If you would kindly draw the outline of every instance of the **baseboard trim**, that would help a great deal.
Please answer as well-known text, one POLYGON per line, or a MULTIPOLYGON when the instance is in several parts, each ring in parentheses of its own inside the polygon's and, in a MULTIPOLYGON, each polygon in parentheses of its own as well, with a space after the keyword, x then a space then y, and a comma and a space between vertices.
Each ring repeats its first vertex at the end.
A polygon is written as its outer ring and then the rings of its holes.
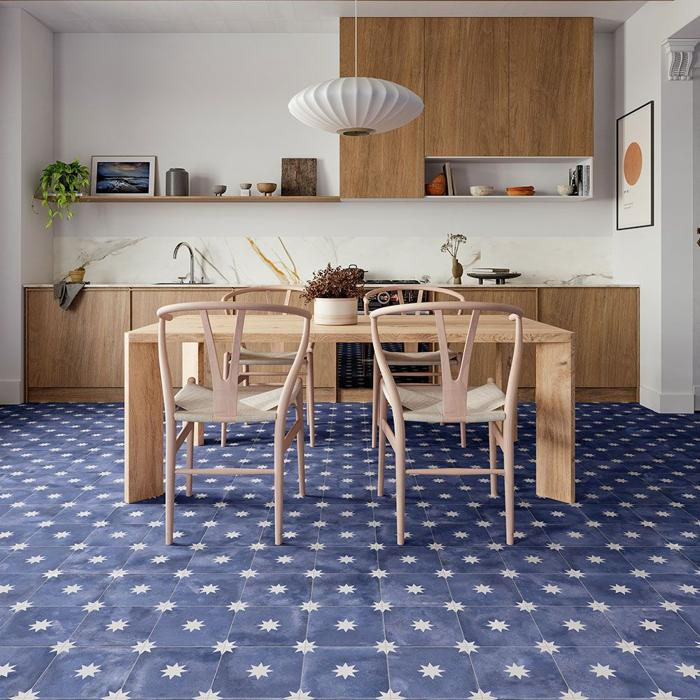
POLYGON ((662 393, 647 387, 642 386, 640 389, 640 403, 644 406, 658 413, 678 413, 685 414, 692 413, 696 410, 697 394, 683 393, 662 393))
POLYGON ((6 405, 15 404, 19 404, 23 402, 23 388, 21 380, 0 380, 0 404, 6 405))

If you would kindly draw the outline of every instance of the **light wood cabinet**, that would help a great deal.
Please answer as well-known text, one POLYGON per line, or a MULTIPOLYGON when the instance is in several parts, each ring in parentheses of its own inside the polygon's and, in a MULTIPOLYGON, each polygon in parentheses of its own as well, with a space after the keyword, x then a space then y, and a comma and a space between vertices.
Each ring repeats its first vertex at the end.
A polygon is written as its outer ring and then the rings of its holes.
POLYGON ((509 131, 508 156, 593 156, 593 18, 530 18, 514 17, 508 19, 509 27, 508 55, 509 131))
MULTIPOLYGON (((340 196, 347 198, 385 198, 422 197, 424 193, 424 118, 422 115, 407 125, 389 132, 368 137, 340 136, 340 196)), ((422 98, 424 79, 424 20, 420 18, 359 18, 358 23, 358 75, 389 80, 400 84, 410 89, 422 98)), ((354 76, 354 19, 340 18, 340 77, 354 76)))
POLYGON ((60 309, 50 288, 27 289, 25 296, 25 317, 26 395, 29 400, 50 400, 57 396, 56 389, 65 390, 65 396, 73 400, 102 400, 113 397, 114 392, 102 391, 121 387, 123 383, 123 335, 130 327, 129 289, 92 289, 81 294, 66 311, 60 309))
MULTIPOLYGON (((467 301, 513 305, 522 309, 526 318, 537 318, 537 289, 480 289, 472 287, 458 289, 464 296, 467 301)), ((495 378, 498 367, 498 354, 497 347, 492 344, 475 344, 470 365, 470 384, 477 385, 485 383, 489 377, 495 378)), ((535 386, 535 379, 534 348, 526 345, 524 349, 520 384, 521 388, 531 388, 535 386)), ((436 294, 436 300, 452 301, 453 299, 436 294)), ((461 351, 463 346, 454 345, 454 349, 461 351)))
POLYGON ((575 332, 575 358, 576 386, 583 388, 637 388, 639 381, 639 297, 637 288, 539 288, 539 321, 575 332))
POLYGON ((508 88, 508 35, 509 27, 507 18, 425 18, 425 156, 481 155, 502 156, 508 154, 509 111, 508 88))

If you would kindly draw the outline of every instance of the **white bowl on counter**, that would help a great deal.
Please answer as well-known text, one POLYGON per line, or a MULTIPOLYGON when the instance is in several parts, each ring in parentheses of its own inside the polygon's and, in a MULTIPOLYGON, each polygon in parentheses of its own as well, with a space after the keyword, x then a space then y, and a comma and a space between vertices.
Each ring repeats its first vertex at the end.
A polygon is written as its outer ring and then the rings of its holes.
POLYGON ((470 186, 470 194, 473 196, 486 196, 491 195, 494 191, 494 186, 477 185, 475 186, 470 186))

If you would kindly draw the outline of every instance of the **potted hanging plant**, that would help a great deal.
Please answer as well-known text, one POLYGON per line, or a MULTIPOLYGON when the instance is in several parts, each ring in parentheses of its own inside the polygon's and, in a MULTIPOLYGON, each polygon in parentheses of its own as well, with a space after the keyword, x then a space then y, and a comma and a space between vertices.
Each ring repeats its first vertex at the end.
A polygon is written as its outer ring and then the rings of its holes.
POLYGON ((461 277, 463 273, 463 267, 457 258, 460 245, 467 242, 467 238, 462 234, 449 234, 445 243, 441 247, 441 252, 446 252, 450 254, 452 258, 452 280, 454 284, 461 284, 462 282, 461 277))
POLYGON ((89 186, 89 169, 76 160, 70 163, 57 161, 47 166, 42 172, 37 192, 43 206, 47 211, 47 219, 46 228, 50 228, 55 217, 71 219, 73 215, 71 207, 89 186))
POLYGON ((320 325, 349 325, 357 323, 357 300, 364 295, 363 280, 364 271, 355 267, 332 267, 329 263, 326 268, 315 272, 311 280, 307 282, 301 297, 308 302, 313 302, 314 310, 314 322, 320 325))

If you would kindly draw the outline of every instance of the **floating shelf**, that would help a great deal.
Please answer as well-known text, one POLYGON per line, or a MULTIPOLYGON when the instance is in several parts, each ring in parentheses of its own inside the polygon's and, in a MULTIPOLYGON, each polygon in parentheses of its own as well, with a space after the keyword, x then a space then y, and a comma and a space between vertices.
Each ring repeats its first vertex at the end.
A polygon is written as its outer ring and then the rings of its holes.
MULTIPOLYGON (((340 202, 340 196, 273 196, 269 197, 257 196, 202 196, 198 195, 190 196, 162 196, 112 195, 86 196, 79 197, 76 203, 317 203, 340 202)), ((48 199, 53 200, 53 196, 48 199)))
POLYGON ((501 202, 506 200, 511 201, 542 201, 553 202, 553 201, 570 203, 592 201, 593 196, 571 196, 549 195, 518 196, 498 195, 479 196, 463 195, 454 195, 452 196, 426 196, 424 200, 437 201, 486 201, 493 200, 501 202))

